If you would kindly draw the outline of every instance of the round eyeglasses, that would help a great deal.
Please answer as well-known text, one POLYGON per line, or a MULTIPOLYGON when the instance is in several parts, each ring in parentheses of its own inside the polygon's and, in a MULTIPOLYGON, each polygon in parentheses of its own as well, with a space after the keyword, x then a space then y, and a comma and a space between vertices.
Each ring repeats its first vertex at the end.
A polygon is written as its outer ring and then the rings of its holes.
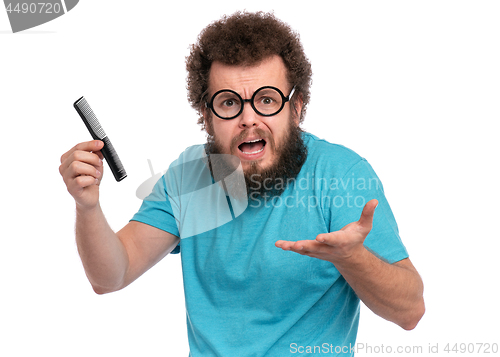
POLYGON ((211 109, 214 114, 220 118, 226 120, 234 119, 242 113, 246 102, 250 102, 251 106, 256 113, 262 116, 273 116, 279 113, 283 108, 286 102, 288 102, 293 95, 295 88, 294 86, 289 95, 285 97, 281 91, 278 88, 270 86, 264 86, 255 91, 251 99, 243 99, 239 94, 232 90, 228 89, 224 89, 219 91, 214 94, 209 102, 205 104, 207 108, 211 109))

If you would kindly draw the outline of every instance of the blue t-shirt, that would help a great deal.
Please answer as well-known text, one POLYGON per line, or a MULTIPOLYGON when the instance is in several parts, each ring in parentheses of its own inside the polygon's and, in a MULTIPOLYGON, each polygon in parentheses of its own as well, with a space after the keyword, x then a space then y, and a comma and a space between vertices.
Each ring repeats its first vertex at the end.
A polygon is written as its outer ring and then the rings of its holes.
POLYGON ((223 185, 212 178, 205 166, 203 145, 190 147, 171 166, 169 170, 158 182, 133 219, 169 232, 181 238, 180 243, 174 252, 180 251, 184 283, 190 356, 294 356, 318 353, 347 356, 352 354, 350 347, 355 344, 359 318, 359 299, 332 263, 276 248, 275 241, 315 239, 318 234, 340 230, 344 226, 359 219, 365 203, 376 197, 379 203, 375 213, 373 227, 365 241, 364 246, 383 260, 393 263, 409 257, 400 239, 396 222, 384 194, 382 184, 367 161, 349 149, 328 142, 308 133, 302 133, 308 152, 307 158, 298 176, 291 180, 283 193, 272 200, 265 201, 252 197, 244 200, 227 197, 220 189, 223 185))

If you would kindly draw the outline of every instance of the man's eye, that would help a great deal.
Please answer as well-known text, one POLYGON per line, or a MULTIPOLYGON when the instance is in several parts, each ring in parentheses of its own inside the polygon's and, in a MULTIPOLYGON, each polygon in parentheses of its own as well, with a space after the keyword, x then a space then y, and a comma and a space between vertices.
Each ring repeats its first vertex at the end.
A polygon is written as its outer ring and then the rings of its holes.
POLYGON ((265 105, 270 105, 274 103, 274 100, 272 98, 268 97, 265 97, 261 99, 260 102, 265 105))
POLYGON ((228 99, 224 101, 223 100, 222 105, 226 107, 231 107, 235 105, 236 105, 236 104, 235 100, 231 99, 228 99))

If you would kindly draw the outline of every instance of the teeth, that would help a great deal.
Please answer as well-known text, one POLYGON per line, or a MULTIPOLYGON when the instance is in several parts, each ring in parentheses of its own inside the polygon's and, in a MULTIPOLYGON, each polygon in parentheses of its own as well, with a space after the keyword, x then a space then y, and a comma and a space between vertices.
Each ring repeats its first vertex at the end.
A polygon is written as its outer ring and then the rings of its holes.
POLYGON ((262 149, 253 152, 247 153, 249 152, 242 152, 245 154, 255 154, 263 151, 264 149, 264 147, 260 148, 262 149))
POLYGON ((256 140, 244 142, 247 143, 251 143, 263 140, 261 139, 256 139, 256 140))

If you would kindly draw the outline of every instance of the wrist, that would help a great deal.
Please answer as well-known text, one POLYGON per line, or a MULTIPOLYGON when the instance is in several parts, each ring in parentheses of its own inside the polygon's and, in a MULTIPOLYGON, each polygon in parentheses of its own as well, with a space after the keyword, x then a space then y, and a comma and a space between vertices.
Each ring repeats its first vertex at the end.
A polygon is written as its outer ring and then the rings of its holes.
POLYGON ((92 215, 96 213, 100 210, 100 206, 98 201, 97 204, 92 206, 88 206, 80 204, 77 202, 75 202, 76 210, 77 215, 92 215))
POLYGON ((362 266, 366 264, 369 258, 368 256, 371 254, 364 246, 365 245, 361 244, 360 245, 352 249, 349 255, 341 257, 334 258, 332 262, 336 267, 340 267, 354 269, 359 270, 362 266))

